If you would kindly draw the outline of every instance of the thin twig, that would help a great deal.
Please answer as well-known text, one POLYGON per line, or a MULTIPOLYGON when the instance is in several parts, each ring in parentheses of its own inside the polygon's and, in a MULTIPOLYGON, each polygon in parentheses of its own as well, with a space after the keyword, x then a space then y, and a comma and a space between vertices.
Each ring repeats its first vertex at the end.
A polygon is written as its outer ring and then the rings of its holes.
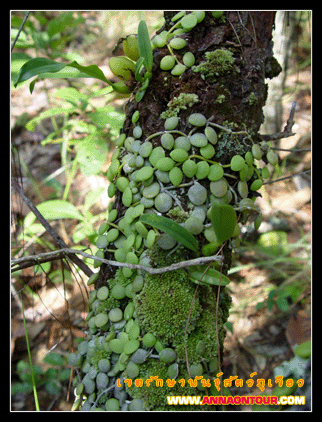
MULTIPOLYGON (((14 178, 12 176, 11 180, 13 186, 19 195, 29 208, 35 215, 43 226, 61 248, 68 248, 67 244, 61 238, 52 227, 39 211, 36 207, 25 194, 22 189, 14 178)), ((79 258, 74 254, 68 255, 69 259, 75 263, 86 275, 90 277, 93 273, 93 271, 79 258)))
POLYGON ((292 132, 292 128, 295 122, 294 121, 294 117, 296 109, 297 102, 293 100, 292 104, 289 117, 285 126, 283 132, 281 132, 269 135, 265 135, 259 134, 260 138, 264 140, 265 141, 275 141, 280 139, 289 137, 294 135, 296 134, 292 132))
POLYGON ((203 264, 215 261, 221 262, 223 256, 219 255, 198 258, 173 264, 169 266, 160 268, 153 268, 140 265, 124 263, 109 260, 97 257, 97 256, 89 254, 83 251, 69 248, 65 248, 54 251, 20 258, 11 260, 12 272, 16 271, 24 267, 21 266, 27 264, 29 266, 33 266, 41 260, 41 262, 46 262, 46 260, 61 259, 62 256, 74 256, 74 254, 78 254, 84 257, 88 258, 113 266, 122 267, 141 270, 149 273, 150 274, 161 274, 169 271, 173 271, 190 266, 203 264))
POLYGON ((287 149, 283 148, 271 147, 272 150, 282 151, 291 152, 301 152, 305 151, 303 152, 311 151, 311 148, 295 148, 287 149))
POLYGON ((12 44, 11 49, 11 54, 13 50, 17 41, 18 41, 20 34, 27 19, 30 13, 30 11, 27 11, 27 12, 20 26, 17 34, 12 44))
POLYGON ((271 181, 265 182, 262 184, 265 185, 272 184, 278 182, 291 178, 301 175, 311 172, 311 170, 306 170, 308 171, 305 171, 297 173, 284 177, 277 179, 271 181))

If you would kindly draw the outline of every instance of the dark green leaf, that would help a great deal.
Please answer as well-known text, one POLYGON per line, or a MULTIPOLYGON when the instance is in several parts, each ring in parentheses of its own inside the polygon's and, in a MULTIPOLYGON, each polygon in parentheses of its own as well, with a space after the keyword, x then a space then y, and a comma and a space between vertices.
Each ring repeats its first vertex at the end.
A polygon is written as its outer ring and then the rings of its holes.
POLYGON ((233 234, 237 221, 237 217, 236 213, 234 209, 231 205, 214 203, 211 210, 211 222, 217 238, 218 242, 223 243, 230 238, 233 234))
MULTIPOLYGON (((97 65, 93 65, 85 66, 80 65, 75 61, 68 63, 62 63, 56 62, 50 59, 44 58, 36 58, 30 60, 23 65, 20 69, 17 79, 14 85, 16 87, 20 83, 25 81, 35 76, 41 75, 44 77, 54 77, 65 78, 67 74, 63 73, 64 74, 51 75, 60 71, 66 67, 71 67, 76 69, 82 73, 76 77, 89 77, 98 79, 109 84, 113 86, 111 82, 107 80, 103 72, 99 69, 97 65)), ((30 91, 32 92, 35 82, 34 80, 30 85, 30 91)))
POLYGON ((152 72, 153 60, 153 56, 151 44, 150 40, 147 26, 145 21, 143 20, 139 22, 138 31, 138 44, 140 57, 144 57, 144 65, 147 71, 152 72))
POLYGON ((64 359, 60 354, 53 352, 46 355, 43 360, 45 362, 52 366, 63 366, 65 363, 64 359))
POLYGON ((137 102, 140 102, 143 98, 145 94, 145 91, 142 91, 138 90, 136 94, 136 97, 135 98, 137 102))
POLYGON ((151 226, 156 228, 166 233, 172 237, 180 243, 194 252, 198 252, 198 243, 195 237, 189 232, 184 228, 174 221, 168 218, 154 214, 144 214, 140 216, 140 221, 151 226))
POLYGON ((199 284, 204 284, 217 285, 226 286, 230 281, 228 277, 213 268, 210 267, 204 275, 204 273, 207 267, 205 266, 192 266, 187 268, 190 278, 194 283, 199 284))
POLYGON ((144 61, 144 57, 140 57, 137 61, 135 65, 135 79, 140 82, 142 83, 144 80, 142 76, 140 74, 141 69, 142 71, 142 66, 144 61))
POLYGON ((84 73, 89 77, 95 78, 112 85, 112 83, 106 79, 105 75, 104 74, 100 68, 96 65, 83 66, 78 64, 76 61, 74 61, 67 65, 73 67, 84 73))
POLYGON ((53 73, 57 72, 67 66, 65 64, 56 62, 50 59, 46 58, 34 58, 25 63, 20 69, 17 79, 14 85, 16 87, 18 83, 20 83, 46 72, 53 73))
POLYGON ((56 395, 60 393, 61 389, 61 387, 58 381, 52 378, 51 378, 45 383, 45 387, 48 393, 55 396, 56 395))

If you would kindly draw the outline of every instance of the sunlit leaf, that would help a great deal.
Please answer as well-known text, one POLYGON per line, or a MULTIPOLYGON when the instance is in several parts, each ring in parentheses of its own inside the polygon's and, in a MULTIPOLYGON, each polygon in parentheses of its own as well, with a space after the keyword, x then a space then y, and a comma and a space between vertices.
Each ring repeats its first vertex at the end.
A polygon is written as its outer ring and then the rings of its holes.
MULTIPOLYGON (((73 204, 63 200, 50 200, 42 203, 37 206, 37 208, 42 215, 45 219, 50 220, 70 218, 74 219, 83 220, 84 218, 80 212, 76 208, 73 204)), ((36 219, 33 213, 29 213, 25 219, 25 225, 28 226, 32 224, 36 219)))

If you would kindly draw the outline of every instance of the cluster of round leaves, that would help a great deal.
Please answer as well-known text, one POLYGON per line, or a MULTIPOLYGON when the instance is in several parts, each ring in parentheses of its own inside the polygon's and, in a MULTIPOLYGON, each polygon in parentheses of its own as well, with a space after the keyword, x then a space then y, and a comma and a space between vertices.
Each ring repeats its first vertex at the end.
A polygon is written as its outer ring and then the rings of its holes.
POLYGON ((195 11, 187 14, 185 11, 181 11, 172 18, 173 26, 169 31, 164 31, 154 37, 152 41, 153 45, 160 48, 167 46, 170 54, 166 55, 161 59, 160 66, 161 70, 170 71, 173 76, 179 76, 188 68, 192 67, 195 62, 195 57, 191 52, 187 51, 182 57, 182 62, 179 61, 177 56, 174 54, 173 50, 179 51, 186 47, 186 41, 182 36, 193 29, 198 23, 202 22, 205 17, 205 11, 195 11))
MULTIPOLYGON (((78 375, 74 380, 75 394, 74 410, 79 409, 84 411, 95 410, 120 410, 127 411, 152 409, 156 404, 153 399, 144 400, 144 390, 124 388, 123 379, 134 380, 138 378, 145 380, 152 375, 151 368, 153 368, 161 379, 176 379, 180 376, 187 376, 183 361, 184 357, 183 334, 186 312, 190 307, 191 299, 194 295, 194 288, 185 286, 188 281, 183 279, 183 273, 174 279, 168 273, 164 293, 171 285, 172 295, 183 294, 185 303, 181 309, 176 320, 178 327, 169 333, 164 323, 158 329, 154 326, 155 320, 150 314, 150 324, 142 321, 142 302, 146 308, 150 303, 157 285, 158 296, 163 287, 159 276, 157 281, 151 276, 147 282, 141 274, 126 279, 118 269, 113 279, 109 279, 109 287, 103 286, 91 292, 89 299, 88 329, 87 338, 79 344, 77 352, 69 354, 68 363, 75 368, 78 375), (149 286, 147 292, 146 282, 149 286)), ((197 337, 205 328, 214 323, 214 312, 203 313, 197 297, 195 302, 196 308, 191 315, 198 325, 194 332, 194 336, 189 343, 190 369, 190 378, 207 374, 206 363, 202 365, 199 360, 207 360, 209 373, 214 373, 217 360, 213 358, 215 345, 214 337, 204 341, 197 337)), ((169 310, 174 310, 173 305, 169 304, 169 309, 160 312, 168 320, 172 320, 173 316, 169 310)), ((210 294, 207 298, 215 310, 215 297, 210 294)), ((163 397, 158 397, 158 405, 165 402, 163 397)), ((175 259, 180 259, 179 253, 175 259)), ((202 384, 196 387, 202 389, 202 384)))
MULTIPOLYGON (((105 249, 113 251, 115 260, 132 264, 142 263, 146 258, 143 252, 146 248, 151 248, 155 242, 163 249, 171 249, 176 245, 176 241, 166 234, 159 236, 157 231, 139 221, 140 215, 144 213, 160 213, 166 216, 174 208, 178 208, 183 220, 182 224, 193 235, 203 234, 209 243, 216 243, 216 236, 211 226, 210 209, 214 201, 225 204, 233 203, 237 209, 245 212, 258 211, 254 203, 249 197, 262 186, 263 180, 269 177, 268 167, 258 168, 255 160, 260 160, 266 153, 266 161, 275 166, 278 160, 275 153, 269 149, 266 143, 260 145, 254 144, 245 156, 237 155, 233 156, 230 163, 224 165, 214 160, 218 138, 216 131, 206 117, 199 113, 190 114, 187 125, 192 129, 186 134, 178 130, 179 118, 175 116, 165 120, 164 131, 156 133, 142 141, 142 130, 138 123, 139 115, 136 110, 132 119, 134 127, 132 136, 121 135, 117 141, 118 149, 114 152, 108 174, 110 182, 108 193, 111 199, 117 190, 121 193, 122 205, 127 208, 121 218, 116 209, 111 210, 107 222, 100 227, 96 245, 100 249, 96 255, 103 258, 105 249), (160 145, 153 147, 152 138, 158 138, 160 145), (184 203, 188 203, 189 212, 183 212, 184 203)), ((133 269, 123 268, 123 273, 127 278, 132 275, 133 269)), ((240 234, 237 226, 235 236, 240 234)), ((102 265, 96 260, 96 266, 102 265)))
MULTIPOLYGON (((170 71, 173 76, 181 76, 187 68, 191 68, 195 63, 195 57, 190 51, 186 51, 183 55, 180 62, 177 55, 174 54, 173 49, 178 52, 186 47, 186 41, 183 35, 190 31, 198 24, 204 20, 205 16, 205 11, 195 11, 188 13, 185 11, 180 11, 170 20, 174 23, 169 31, 164 31, 154 37, 152 41, 154 47, 162 48, 167 46, 169 53, 162 58, 160 64, 160 68, 165 71, 170 71)), ((217 19, 221 18, 223 14, 222 10, 213 12, 213 17, 217 19)))
POLYGON ((89 332, 87 338, 79 344, 78 351, 69 355, 68 360, 70 365, 81 369, 82 377, 75 380, 75 398, 74 409, 80 408, 84 411, 93 410, 145 410, 143 401, 137 398, 132 400, 124 388, 124 383, 120 388, 116 383, 117 379, 123 379, 127 378, 134 379, 138 377, 140 372, 140 366, 150 359, 156 359, 164 364, 167 369, 169 378, 176 378, 178 370, 176 351, 169 347, 165 347, 157 339, 153 333, 147 332, 143 333, 134 315, 135 306, 132 300, 134 295, 140 292, 143 286, 143 278, 140 274, 127 280, 118 270, 114 280, 109 280, 110 288, 104 286, 92 292, 89 298, 90 311, 87 318, 89 332))
MULTIPOLYGON (((105 251, 113 252, 116 261, 149 266, 150 260, 146 250, 152 248, 156 242, 161 249, 167 250, 176 247, 176 240, 142 223, 138 218, 145 213, 156 213, 179 218, 183 226, 194 236, 203 236, 208 241, 201 250, 204 255, 214 253, 212 246, 216 243, 216 237, 210 222, 211 206, 214 201, 221 203, 233 203, 235 208, 245 213, 256 210, 253 200, 249 196, 261 187, 263 180, 269 176, 268 167, 258 168, 255 161, 263 158, 274 166, 277 162, 277 157, 264 142, 260 145, 254 144, 245 156, 235 155, 227 165, 214 161, 218 139, 214 125, 199 113, 192 113, 184 126, 191 130, 186 134, 178 130, 179 117, 170 117, 164 121, 164 130, 152 135, 143 141, 138 110, 132 116, 133 127, 132 136, 121 135, 117 141, 118 147, 113 154, 108 174, 110 182, 108 193, 112 198, 116 191, 120 191, 123 208, 121 216, 116 208, 110 207, 108 221, 100 226, 96 243, 98 249, 97 256, 104 259, 105 251), (151 141, 158 138, 160 146, 153 146, 151 141), (188 211, 183 210, 182 204, 188 204, 188 211), (233 183, 227 183, 230 177, 233 183)), ((104 286, 92 292, 89 299, 90 311, 87 318, 89 330, 88 338, 79 345, 78 352, 70 355, 69 364, 80 368, 83 375, 75 389, 75 408, 107 410, 144 410, 143 401, 139 398, 132 399, 123 387, 116 387, 115 382, 118 377, 136 378, 139 374, 141 364, 147 363, 149 359, 156 359, 169 365, 167 376, 175 379, 178 369, 176 350, 170 347, 164 347, 152 332, 143 332, 134 312, 135 308, 133 300, 144 286, 144 277, 135 270, 121 267, 117 272, 114 280, 109 280, 109 287, 104 286)), ((88 285, 93 284, 99 276, 97 272, 88 280, 88 285)), ((237 224, 234 236, 238 237, 240 230, 237 224)), ((95 267, 101 265, 100 261, 95 261, 95 267)))

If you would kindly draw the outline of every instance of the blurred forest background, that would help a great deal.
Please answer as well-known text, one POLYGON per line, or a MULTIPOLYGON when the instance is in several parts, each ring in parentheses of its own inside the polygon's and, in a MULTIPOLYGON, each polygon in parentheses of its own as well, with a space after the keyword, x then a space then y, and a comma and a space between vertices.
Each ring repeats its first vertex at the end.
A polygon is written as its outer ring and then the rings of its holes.
MULTIPOLYGON (((106 173, 117 136, 123 124, 127 99, 94 79, 45 79, 37 83, 31 95, 28 81, 11 90, 11 173, 22 186, 25 193, 39 209, 69 247, 83 249, 92 254, 96 253, 95 243, 98 227, 107 219, 109 199, 107 195, 108 182, 106 173)), ((233 299, 227 330, 223 367, 226 379, 233 374, 245 380, 254 372, 261 378, 274 378, 274 368, 294 357, 293 347, 310 339, 311 291, 311 236, 310 173, 305 173, 279 182, 265 185, 260 189, 261 197, 256 200, 264 216, 259 232, 249 229, 244 233, 244 241, 234 254, 234 264, 230 272, 231 283, 228 287, 233 299)), ((75 267, 60 259, 11 273, 11 344, 12 410, 35 410, 20 298, 21 294, 34 367, 40 410, 70 411, 73 400, 72 387, 68 398, 70 371, 65 357, 77 344, 77 339, 85 335, 88 296, 91 290, 86 285, 87 277, 75 267)), ((137 32, 139 20, 146 20, 151 36, 163 25, 163 11, 37 11, 30 13, 11 55, 11 78, 13 83, 23 63, 31 58, 46 57, 63 62, 75 60, 82 65, 97 64, 109 80, 117 82, 107 64, 110 57, 118 52, 118 39, 137 32)), ((287 12, 278 11, 274 36, 274 53, 284 70, 279 77, 269 82, 270 95, 265 110, 266 121, 260 133, 273 133, 283 130, 293 101, 297 101, 294 130, 296 135, 276 142, 281 161, 278 169, 271 173, 271 180, 311 170, 311 15, 307 11, 287 12)), ((13 189, 11 193, 12 204, 12 258, 42 253, 57 249, 52 239, 13 189)), ((16 36, 26 12, 12 11, 11 16, 11 44, 16 36)), ((245 385, 243 389, 231 389, 232 395, 259 394, 259 388, 245 385)), ((93 260, 85 259, 86 264, 93 268, 93 260)))

